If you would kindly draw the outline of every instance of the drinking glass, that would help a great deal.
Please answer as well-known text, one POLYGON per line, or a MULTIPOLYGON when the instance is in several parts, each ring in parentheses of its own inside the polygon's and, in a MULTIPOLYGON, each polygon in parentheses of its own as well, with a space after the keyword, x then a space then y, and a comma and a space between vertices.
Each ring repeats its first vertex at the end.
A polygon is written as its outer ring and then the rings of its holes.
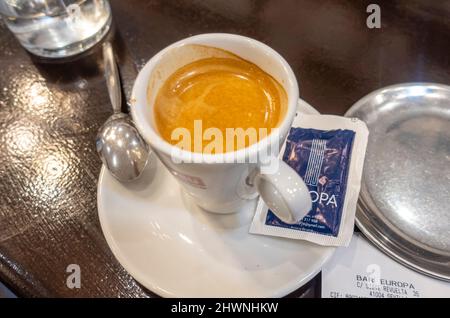
POLYGON ((8 27, 14 34, 21 44, 30 52, 39 56, 50 58, 66 57, 78 54, 88 49, 97 43, 109 30, 111 23, 111 10, 108 0, 0 0, 0 13, 8 27))

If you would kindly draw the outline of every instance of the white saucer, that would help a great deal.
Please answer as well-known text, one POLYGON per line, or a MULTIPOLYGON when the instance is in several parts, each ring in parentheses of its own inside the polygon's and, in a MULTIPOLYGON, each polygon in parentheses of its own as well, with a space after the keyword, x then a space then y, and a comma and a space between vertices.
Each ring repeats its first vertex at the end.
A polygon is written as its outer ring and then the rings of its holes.
MULTIPOLYGON (((162 165, 159 161, 154 158, 154 164, 149 166, 139 180, 131 184, 120 184, 102 167, 98 184, 98 210, 101 227, 112 252, 125 269, 141 284, 158 295, 166 297, 282 297, 296 290, 316 275, 336 249, 332 247, 325 247, 302 241, 248 234, 256 202, 251 202, 242 212, 225 216, 208 213, 196 207, 181 192, 177 182, 162 165)), ((299 101, 299 110, 304 113, 318 113, 315 109, 303 101, 299 101)))

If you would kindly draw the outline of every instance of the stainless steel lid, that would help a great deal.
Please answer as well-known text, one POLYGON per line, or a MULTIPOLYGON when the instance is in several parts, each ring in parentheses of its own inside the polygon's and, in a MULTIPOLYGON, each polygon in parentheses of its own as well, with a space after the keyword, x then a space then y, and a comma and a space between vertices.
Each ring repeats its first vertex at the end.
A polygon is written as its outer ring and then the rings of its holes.
POLYGON ((364 97, 347 111, 346 116, 359 118, 367 124, 370 132, 356 219, 356 223, 363 233, 378 247, 393 258, 405 265, 420 272, 450 282, 450 86, 424 83, 411 83, 387 87, 374 92, 364 97))

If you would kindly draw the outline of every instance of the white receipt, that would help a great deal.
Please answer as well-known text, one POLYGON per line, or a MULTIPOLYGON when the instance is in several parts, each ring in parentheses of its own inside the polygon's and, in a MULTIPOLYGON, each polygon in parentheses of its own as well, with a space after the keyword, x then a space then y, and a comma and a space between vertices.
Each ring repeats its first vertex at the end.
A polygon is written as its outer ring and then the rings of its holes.
POLYGON ((352 298, 357 297, 380 298, 424 298, 433 297, 446 298, 450 297, 450 283, 431 278, 416 272, 394 261, 368 242, 362 234, 354 233, 353 237, 348 247, 339 247, 328 263, 322 268, 322 297, 327 298, 352 298))

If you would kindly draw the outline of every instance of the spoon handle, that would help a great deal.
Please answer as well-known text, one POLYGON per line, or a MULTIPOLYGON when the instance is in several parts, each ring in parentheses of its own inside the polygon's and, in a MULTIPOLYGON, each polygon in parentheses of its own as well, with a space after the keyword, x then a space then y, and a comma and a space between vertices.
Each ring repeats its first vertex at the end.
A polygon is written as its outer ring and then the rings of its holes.
POLYGON ((105 42, 103 45, 103 53, 104 63, 105 79, 106 79, 109 96, 111 101, 114 113, 121 113, 121 95, 120 80, 117 65, 114 56, 112 46, 110 42, 105 42))

